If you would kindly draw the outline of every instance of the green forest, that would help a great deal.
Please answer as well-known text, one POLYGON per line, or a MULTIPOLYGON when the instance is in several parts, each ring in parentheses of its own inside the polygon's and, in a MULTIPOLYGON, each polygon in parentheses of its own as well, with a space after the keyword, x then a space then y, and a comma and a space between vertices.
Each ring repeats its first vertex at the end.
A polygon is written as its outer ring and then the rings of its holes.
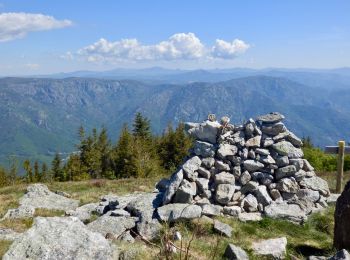
MULTIPOLYGON (((162 135, 157 136, 152 133, 150 120, 140 113, 136 113, 131 127, 125 124, 118 139, 114 142, 109 138, 107 129, 103 127, 99 130, 95 128, 89 133, 81 126, 78 130, 79 142, 76 146, 76 151, 66 158, 61 158, 60 154, 56 153, 50 165, 36 161, 25 160, 21 166, 14 159, 9 168, 0 167, 0 187, 12 185, 22 182, 30 183, 37 182, 53 182, 76 181, 94 179, 143 178, 156 175, 162 176, 171 174, 182 162, 188 154, 189 149, 193 146, 193 141, 185 132, 183 124, 179 124, 175 129, 171 124, 165 129, 162 135), (21 167, 25 172, 25 176, 20 176, 18 173, 21 167)), ((336 170, 336 156, 326 154, 319 148, 314 146, 310 137, 307 137, 303 139, 303 149, 305 157, 313 166, 317 172, 328 172, 336 170)), ((350 156, 345 156, 344 170, 350 170, 350 156)))

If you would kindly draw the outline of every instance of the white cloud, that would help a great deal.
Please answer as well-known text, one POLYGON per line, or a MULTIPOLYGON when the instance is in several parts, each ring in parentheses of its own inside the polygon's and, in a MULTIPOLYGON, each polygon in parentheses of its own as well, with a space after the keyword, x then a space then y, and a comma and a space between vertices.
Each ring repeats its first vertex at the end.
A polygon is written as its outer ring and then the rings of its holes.
MULTIPOLYGON (((136 39, 123 39, 119 41, 111 42, 103 38, 92 44, 80 49, 75 54, 91 62, 105 62, 128 61, 152 61, 161 60, 165 61, 178 60, 194 60, 210 58, 227 58, 227 55, 223 56, 215 55, 219 52, 212 50, 217 50, 218 41, 221 42, 223 40, 217 40, 217 44, 211 48, 206 47, 194 33, 176 33, 166 40, 153 45, 143 45, 136 39)), ((232 44, 237 45, 235 54, 243 53, 245 50, 249 48, 249 45, 240 40, 234 40, 232 44), (244 46, 244 51, 243 50, 241 46, 244 46)), ((230 57, 235 59, 236 55, 230 57)), ((72 57, 71 52, 68 57, 72 57)), ((221 49, 219 51, 223 52, 221 49)))
POLYGON ((51 16, 41 14, 23 13, 0 13, 0 42, 3 42, 25 37, 28 32, 49 30, 67 27, 72 25, 72 22, 69 20, 58 20, 51 16))
POLYGON ((233 40, 232 42, 228 42, 220 39, 217 39, 215 44, 212 48, 211 52, 213 57, 218 58, 226 59, 230 59, 234 58, 238 55, 243 53, 248 49, 250 48, 250 45, 241 40, 237 39, 233 40))

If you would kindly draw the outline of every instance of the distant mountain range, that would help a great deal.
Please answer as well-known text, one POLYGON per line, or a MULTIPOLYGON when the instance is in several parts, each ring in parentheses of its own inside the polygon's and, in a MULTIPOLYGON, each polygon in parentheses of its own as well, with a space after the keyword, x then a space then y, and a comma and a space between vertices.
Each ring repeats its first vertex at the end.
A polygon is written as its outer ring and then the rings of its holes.
MULTIPOLYGON (((297 72, 272 70, 263 76, 254 75, 254 70, 230 71, 206 71, 178 72, 164 70, 163 77, 155 67, 154 77, 150 76, 151 72, 146 72, 143 81, 96 78, 82 78, 90 75, 81 72, 80 77, 57 78, 0 78, 0 162, 5 163, 9 155, 14 154, 20 158, 38 159, 42 161, 48 161, 56 151, 66 153, 74 152, 77 141, 77 129, 81 125, 87 128, 106 126, 112 138, 116 139, 123 123, 131 123, 136 112, 140 111, 150 118, 154 132, 161 133, 168 123, 176 124, 181 121, 200 121, 206 118, 208 113, 214 113, 218 116, 229 115, 233 123, 240 123, 247 118, 277 110, 285 115, 288 128, 300 136, 311 136, 316 145, 334 144, 341 139, 349 140, 350 126, 350 71, 346 69, 338 71, 311 71, 297 72), (206 78, 205 82, 184 83, 186 78, 196 79, 196 75, 200 78, 206 78), (228 80, 227 75, 231 75, 233 79, 228 80), (222 77, 212 76, 223 73, 222 77)), ((128 78, 133 78, 130 73, 128 78)))

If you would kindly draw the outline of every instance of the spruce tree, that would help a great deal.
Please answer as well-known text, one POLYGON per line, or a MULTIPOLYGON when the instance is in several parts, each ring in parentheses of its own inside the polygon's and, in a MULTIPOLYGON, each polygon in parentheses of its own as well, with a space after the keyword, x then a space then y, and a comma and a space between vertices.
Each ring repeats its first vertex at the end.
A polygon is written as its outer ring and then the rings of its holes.
POLYGON ((100 176, 98 177, 106 178, 110 179, 114 177, 113 174, 114 176, 111 166, 111 152, 112 146, 110 141, 108 137, 107 131, 105 127, 102 127, 101 131, 98 138, 97 149, 99 150, 100 158, 100 176))
POLYGON ((59 182, 65 181, 65 178, 63 170, 61 166, 61 159, 59 154, 57 153, 56 153, 54 158, 52 162, 51 170, 53 179, 55 181, 61 181, 59 182))
POLYGON ((150 140, 152 136, 151 132, 150 121, 148 118, 142 116, 142 115, 139 111, 135 116, 133 124, 133 134, 134 136, 143 140, 150 140))
POLYGON ((41 175, 39 169, 39 164, 37 160, 34 162, 34 182, 40 182, 41 180, 41 175))
POLYGON ((41 181, 44 182, 48 181, 48 168, 45 162, 42 163, 41 172, 41 181))
POLYGON ((23 167, 26 172, 26 179, 28 183, 34 182, 33 181, 33 174, 31 164, 29 160, 25 160, 23 163, 23 167))

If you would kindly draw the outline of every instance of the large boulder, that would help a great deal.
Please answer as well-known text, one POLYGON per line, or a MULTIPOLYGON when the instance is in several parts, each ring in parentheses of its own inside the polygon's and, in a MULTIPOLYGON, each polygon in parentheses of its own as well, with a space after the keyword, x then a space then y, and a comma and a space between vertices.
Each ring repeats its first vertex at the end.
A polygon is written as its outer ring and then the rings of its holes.
POLYGON ((181 183, 183 179, 183 171, 182 169, 177 172, 173 174, 170 180, 169 185, 163 197, 163 204, 167 204, 172 201, 171 200, 176 192, 181 183))
POLYGON ((76 209, 79 205, 79 201, 62 196, 50 191, 46 185, 42 184, 32 184, 27 187, 27 191, 25 195, 21 198, 19 202, 20 206, 36 208, 40 208, 67 211, 76 209))
POLYGON ((40 259, 60 260, 63 259, 99 259, 104 260, 113 258, 113 254, 112 249, 109 243, 101 234, 88 230, 84 224, 77 218, 73 217, 59 217, 45 218, 39 217, 35 219, 33 226, 17 239, 13 243, 3 257, 4 260, 40 259))
POLYGON ((98 207, 98 203, 90 203, 79 207, 74 210, 72 210, 66 211, 66 215, 71 216, 73 216, 79 218, 82 222, 89 220, 94 212, 95 212, 97 207, 98 207))
POLYGON ((208 142, 214 144, 216 143, 217 138, 221 125, 217 122, 212 122, 208 120, 207 121, 197 124, 193 124, 191 125, 187 123, 185 127, 189 128, 188 133, 197 140, 208 142))
POLYGON ((346 185, 343 192, 341 194, 336 203, 336 207, 334 215, 335 224, 334 231, 334 245, 337 249, 350 248, 350 225, 349 221, 350 217, 350 180, 346 185))
POLYGON ((118 237, 121 235, 127 230, 134 228, 138 219, 133 217, 118 217, 108 216, 104 215, 92 222, 87 225, 87 228, 92 231, 97 232, 105 236, 109 233, 110 234, 115 235, 113 236, 118 237))
POLYGON ((175 204, 168 204, 158 208, 157 211, 160 220, 168 222, 173 222, 184 219, 193 219, 201 217, 202 209, 201 207, 197 205, 187 204, 173 203, 175 204))
POLYGON ((299 205, 294 204, 280 203, 273 203, 266 207, 265 208, 265 215, 268 217, 276 219, 284 219, 297 223, 304 223, 307 218, 305 212, 301 209, 299 205))

